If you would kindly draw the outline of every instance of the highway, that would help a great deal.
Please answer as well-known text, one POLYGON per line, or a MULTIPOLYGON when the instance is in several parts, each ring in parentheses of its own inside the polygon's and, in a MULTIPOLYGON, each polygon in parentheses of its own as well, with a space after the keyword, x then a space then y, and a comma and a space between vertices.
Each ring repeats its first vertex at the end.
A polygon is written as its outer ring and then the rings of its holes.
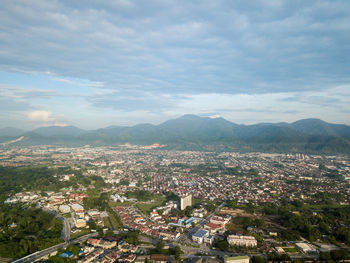
POLYGON ((19 263, 34 262, 39 259, 48 255, 58 250, 59 249, 64 249, 71 244, 75 244, 86 240, 91 237, 97 236, 99 234, 97 233, 92 233, 83 236, 71 241, 62 243, 34 253, 21 258, 11 262, 14 263, 19 263))

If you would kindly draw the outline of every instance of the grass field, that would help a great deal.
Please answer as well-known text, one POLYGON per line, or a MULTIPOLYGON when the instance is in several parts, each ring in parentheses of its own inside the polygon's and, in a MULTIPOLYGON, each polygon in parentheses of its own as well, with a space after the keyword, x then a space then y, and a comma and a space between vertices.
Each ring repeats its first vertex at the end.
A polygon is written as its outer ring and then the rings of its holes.
POLYGON ((88 229, 84 229, 79 232, 73 233, 72 233, 70 237, 71 241, 73 239, 75 239, 82 236, 90 233, 90 230, 88 229))
POLYGON ((117 220, 114 216, 113 214, 108 212, 109 217, 114 228, 116 230, 121 227, 117 220))
POLYGON ((126 201, 124 202, 109 202, 110 207, 119 206, 130 206, 134 204, 135 202, 126 201))
POLYGON ((103 218, 104 226, 110 228, 108 229, 112 229, 112 228, 107 217, 105 217, 103 218))
POLYGON ((149 214, 152 210, 153 209, 162 205, 165 200, 166 200, 165 197, 159 195, 153 199, 155 201, 151 203, 149 202, 140 202, 136 204, 136 207, 142 212, 146 214, 149 214))
POLYGON ((299 250, 294 247, 282 247, 285 252, 289 253, 293 253, 298 252, 298 251, 299 250))

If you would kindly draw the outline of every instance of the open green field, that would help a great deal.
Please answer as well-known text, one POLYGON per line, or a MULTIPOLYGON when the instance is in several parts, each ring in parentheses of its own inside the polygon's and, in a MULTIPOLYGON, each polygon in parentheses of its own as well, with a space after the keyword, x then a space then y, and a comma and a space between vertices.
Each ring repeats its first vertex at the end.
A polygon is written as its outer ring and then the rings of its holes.
POLYGON ((155 208, 161 206, 164 202, 166 200, 164 196, 157 195, 154 199, 153 198, 154 202, 138 202, 135 206, 142 212, 146 214, 148 214, 155 208))
POLYGON ((118 221, 112 213, 108 212, 109 217, 114 228, 115 229, 117 229, 121 227, 121 226, 118 222, 118 221))
POLYGON ((290 253, 294 253, 298 252, 298 249, 294 247, 282 247, 285 252, 290 253))
POLYGON ((112 229, 112 228, 107 217, 105 217, 103 218, 104 226, 110 228, 108 229, 112 229))
POLYGON ((126 201, 124 202, 109 202, 110 207, 119 206, 129 206, 134 205, 135 202, 126 201))
POLYGON ((90 233, 90 229, 84 229, 79 232, 73 233, 72 233, 70 237, 71 241, 72 240, 82 236, 90 233))

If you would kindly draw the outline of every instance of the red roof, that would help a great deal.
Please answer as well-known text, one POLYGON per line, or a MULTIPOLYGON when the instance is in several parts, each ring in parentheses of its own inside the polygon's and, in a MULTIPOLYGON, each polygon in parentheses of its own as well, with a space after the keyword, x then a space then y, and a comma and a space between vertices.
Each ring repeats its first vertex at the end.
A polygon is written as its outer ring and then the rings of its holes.
POLYGON ((216 230, 214 229, 218 229, 222 227, 223 226, 212 223, 209 223, 205 224, 205 226, 210 228, 211 229, 216 230))

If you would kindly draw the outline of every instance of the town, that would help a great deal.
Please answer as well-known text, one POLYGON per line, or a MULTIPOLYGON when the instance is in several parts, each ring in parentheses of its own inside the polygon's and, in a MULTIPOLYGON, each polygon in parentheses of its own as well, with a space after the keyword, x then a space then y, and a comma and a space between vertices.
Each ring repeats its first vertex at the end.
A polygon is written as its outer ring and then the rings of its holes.
MULTIPOLYGON (((236 262, 295 261, 309 261, 326 260, 330 258, 348 259, 350 236, 349 224, 350 184, 350 159, 346 156, 329 156, 321 155, 262 153, 171 151, 163 149, 165 145, 136 146, 127 144, 116 147, 91 147, 71 148, 48 146, 35 146, 23 148, 5 148, 0 151, 0 167, 10 169, 16 169, 46 167, 52 170, 52 181, 39 189, 35 183, 18 191, 11 190, 10 184, 2 202, 7 206, 35 207, 53 215, 62 222, 61 243, 38 252, 30 253, 14 262, 177 262, 181 261, 192 262, 206 261, 232 263, 236 262), (336 223, 325 220, 331 216, 339 217, 336 223)), ((20 226, 20 220, 15 220, 9 225, 0 225, 3 231, 16 231, 20 226)))

